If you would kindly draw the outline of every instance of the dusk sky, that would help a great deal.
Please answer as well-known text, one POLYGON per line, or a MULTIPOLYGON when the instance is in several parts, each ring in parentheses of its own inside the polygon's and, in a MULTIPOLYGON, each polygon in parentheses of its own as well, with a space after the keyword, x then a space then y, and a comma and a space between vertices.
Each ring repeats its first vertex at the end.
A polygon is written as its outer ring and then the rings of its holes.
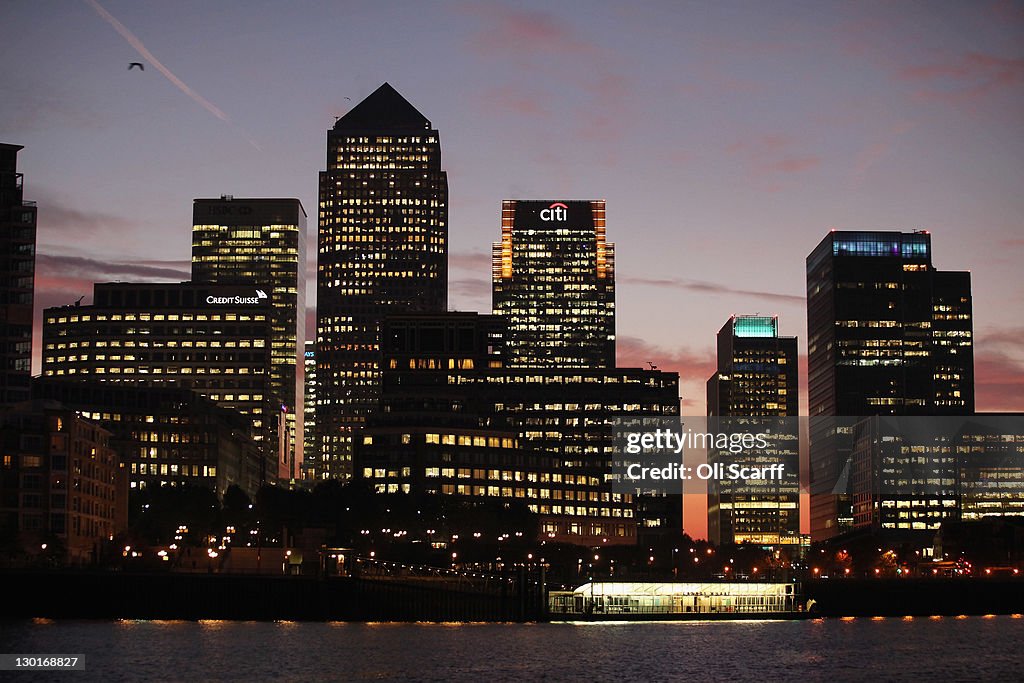
MULTIPOLYGON (((37 308, 91 299, 93 281, 187 279, 193 197, 298 197, 309 213, 310 261, 315 264, 317 173, 325 168, 326 130, 346 111, 387 80, 438 128, 450 187, 451 308, 486 311, 490 308, 490 244, 500 236, 500 201, 507 198, 607 199, 609 240, 616 242, 619 364, 657 366, 682 373, 683 414, 704 414, 704 383, 713 370, 715 334, 731 313, 779 314, 782 332, 806 340, 804 259, 829 229, 929 230, 933 237, 934 263, 940 269, 973 271, 978 411, 1024 409, 1024 2, 526 2, 129 2, 122 0, 3 2, 0 56, 0 142, 25 145, 19 159, 27 199, 39 202, 37 308)), ((315 281, 309 268, 309 303, 314 305, 315 281)))

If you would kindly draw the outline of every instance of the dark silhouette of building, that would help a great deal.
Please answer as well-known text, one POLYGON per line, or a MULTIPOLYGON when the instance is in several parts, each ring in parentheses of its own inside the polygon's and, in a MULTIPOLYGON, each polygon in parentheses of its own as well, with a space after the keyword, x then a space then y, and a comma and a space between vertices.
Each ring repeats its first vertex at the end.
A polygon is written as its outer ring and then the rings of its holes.
POLYGON ((261 198, 235 198, 225 194, 219 199, 194 199, 193 204, 192 254, 192 281, 202 283, 253 286, 268 294, 271 302, 271 382, 273 391, 287 407, 284 452, 276 476, 287 480, 297 478, 296 464, 303 457, 297 451, 296 441, 302 434, 300 415, 303 403, 303 387, 297 382, 299 349, 305 338, 306 214, 299 199, 261 198))
POLYGON ((850 426, 828 418, 880 415, 968 415, 974 412, 974 383, 970 273, 939 271, 932 264, 931 237, 928 233, 833 231, 807 257, 807 267, 811 497, 811 528, 813 540, 823 540, 849 530, 853 523, 850 494, 850 454, 853 440, 850 426))
POLYGON ((771 434, 767 449, 750 448, 736 454, 709 448, 709 462, 756 467, 782 463, 785 467, 785 477, 779 480, 751 481, 712 478, 708 480, 709 538, 713 544, 750 542, 765 545, 799 545, 799 428, 797 418, 799 411, 797 338, 779 337, 778 318, 773 316, 732 316, 717 334, 717 370, 707 383, 707 410, 710 417, 720 419, 727 431, 744 430, 771 434), (750 421, 751 427, 744 427, 745 418, 759 418, 750 421))
POLYGON ((351 458, 354 433, 376 408, 380 390, 379 325, 385 315, 407 311, 444 312, 447 304, 447 239, 448 191, 446 174, 441 168, 440 137, 429 121, 387 82, 339 119, 328 133, 326 170, 320 174, 317 292, 317 399, 316 422, 322 460, 315 469, 320 478, 348 478, 352 472, 351 458))
POLYGON ((131 489, 142 489, 148 486, 197 486, 216 492, 219 497, 233 484, 251 496, 255 496, 264 482, 266 464, 259 444, 253 437, 252 419, 234 409, 223 407, 194 391, 174 384, 148 385, 103 382, 95 380, 72 380, 41 376, 32 379, 33 398, 59 402, 110 432, 109 442, 127 469, 131 489))
POLYGON ((0 447, 2 454, 0 465, 0 535, 12 560, 46 557, 57 563, 82 564, 98 560, 101 546, 127 527, 128 492, 125 467, 109 443, 110 433, 73 410, 51 401, 29 401, 0 409, 0 447))
POLYGON ((506 321, 505 359, 507 367, 607 368, 615 366, 615 323, 614 244, 606 241, 606 210, 604 201, 546 201, 507 200, 502 203, 502 241, 494 243, 492 258, 492 311, 506 321))
POLYGON ((17 155, 23 146, 0 143, 0 404, 27 400, 29 396, 33 324, 33 303, 36 237, 36 203, 23 200, 23 174, 17 172, 17 155))

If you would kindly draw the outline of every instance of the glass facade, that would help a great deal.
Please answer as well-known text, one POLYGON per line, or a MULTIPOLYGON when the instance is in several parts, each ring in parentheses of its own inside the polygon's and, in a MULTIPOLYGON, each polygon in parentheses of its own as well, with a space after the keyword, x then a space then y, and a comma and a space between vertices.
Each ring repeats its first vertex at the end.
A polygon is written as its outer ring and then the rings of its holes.
POLYGON ((298 346, 305 338, 305 246, 306 214, 299 200, 266 198, 246 199, 223 196, 219 199, 196 199, 193 203, 192 258, 192 277, 194 282, 255 286, 268 295, 271 302, 271 374, 272 390, 279 402, 287 406, 286 420, 287 440, 284 452, 279 454, 279 478, 290 479, 295 477, 292 454, 297 461, 302 458, 296 449, 296 436, 303 432, 295 420, 302 407, 302 387, 297 384, 298 346))
POLYGON ((854 232, 850 233, 839 233, 838 237, 832 241, 832 256, 862 256, 913 259, 919 258, 930 259, 930 240, 927 233, 854 232))
POLYGON ((922 546, 929 546, 941 525, 959 521, 974 521, 990 517, 1024 517, 1024 416, 1011 414, 993 414, 962 417, 870 417, 854 424, 851 474, 853 520, 855 528, 868 529, 889 539, 904 542, 917 540, 922 546))
POLYGON ((735 316, 732 320, 732 333, 735 337, 742 338, 776 338, 778 335, 778 321, 777 317, 754 316, 735 316))
POLYGON ((303 440, 304 456, 302 462, 301 478, 306 481, 314 481, 319 463, 318 452, 318 442, 316 430, 316 409, 317 383, 315 342, 306 340, 304 355, 304 419, 303 440))
MULTIPOLYGON (((807 258, 808 354, 808 392, 810 417, 890 415, 970 415, 974 410, 973 320, 970 272, 937 271, 932 264, 931 239, 928 233, 831 231, 807 258)), ((831 494, 811 495, 812 539, 821 540, 850 530, 854 523, 848 482, 852 441, 851 431, 818 419, 811 437, 811 481, 839 481, 848 483, 831 494)))
POLYGON ((352 474, 353 435, 377 407, 380 390, 379 327, 386 314, 413 311, 443 312, 447 305, 447 236, 448 190, 446 173, 442 170, 439 136, 428 120, 386 82, 339 120, 328 133, 327 170, 320 173, 317 285, 317 397, 316 416, 321 462, 316 471, 320 478, 349 478, 352 474))
MULTIPOLYGON (((797 338, 778 336, 778 318, 763 316, 733 316, 718 333, 718 371, 707 381, 707 407, 709 416, 732 418, 759 418, 758 425, 765 425, 764 418, 797 416, 799 412, 797 338)), ((779 463, 785 464, 786 477, 778 481, 744 482, 713 478, 708 481, 709 538, 714 544, 751 542, 763 545, 799 544, 799 435, 794 432, 795 421, 779 420, 769 431, 772 435, 768 449, 748 449, 739 455, 708 449, 708 462, 758 467, 779 463)))
POLYGON ((615 320, 614 245, 606 240, 605 201, 541 201, 507 200, 502 203, 502 239, 492 245, 492 301, 494 314, 501 316, 508 326, 504 354, 507 367, 607 368, 615 366, 615 320))

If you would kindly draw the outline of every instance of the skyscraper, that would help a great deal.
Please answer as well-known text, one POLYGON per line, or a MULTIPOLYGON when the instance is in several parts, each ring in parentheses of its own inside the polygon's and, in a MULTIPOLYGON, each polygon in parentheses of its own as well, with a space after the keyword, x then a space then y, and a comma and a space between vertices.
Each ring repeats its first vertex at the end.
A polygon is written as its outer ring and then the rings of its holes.
POLYGON ((714 416, 799 416, 798 371, 797 341, 795 337, 779 337, 778 332, 778 318, 774 316, 732 316, 717 334, 718 371, 707 381, 708 415, 714 416))
POLYGON ((711 449, 708 457, 712 463, 722 461, 755 467, 780 463, 785 465, 784 478, 780 480, 750 481, 709 479, 708 484, 709 539, 715 544, 747 542, 770 545, 799 543, 799 443, 795 420, 770 420, 776 417, 795 417, 799 415, 797 341, 795 337, 779 337, 778 318, 765 316, 733 316, 718 333, 718 369, 707 383, 707 410, 709 416, 741 419, 754 417, 759 425, 771 425, 769 447, 764 449, 749 449, 736 455, 711 449))
POLYGON ((296 445, 296 434, 301 435, 303 388, 297 382, 298 349, 305 339, 305 245, 306 215, 299 199, 259 198, 236 199, 228 194, 218 199, 195 199, 193 205, 192 277, 194 282, 231 285, 251 285, 269 293, 271 308, 271 390, 285 407, 286 439, 276 475, 288 480, 296 476, 294 462, 301 460, 301 441, 296 445))
POLYGON ((304 481, 312 481, 316 479, 316 472, 320 464, 318 456, 318 442, 316 427, 316 365, 315 342, 308 339, 305 343, 304 360, 304 399, 303 403, 304 417, 303 440, 304 455, 302 460, 301 477, 304 481))
POLYGON ((614 244, 606 241, 605 201, 541 201, 505 200, 502 204, 502 240, 493 244, 492 260, 493 312, 503 317, 509 327, 504 351, 506 366, 511 367, 607 368, 615 366, 615 327, 614 244))
POLYGON ((17 172, 17 153, 23 146, 0 143, 0 282, 0 389, 0 404, 28 400, 30 392, 31 355, 33 324, 33 300, 36 233, 36 203, 23 201, 23 174, 17 172))
POLYGON ((975 410, 970 272, 937 271, 932 263, 931 238, 928 233, 834 231, 827 235, 807 258, 808 370, 811 453, 811 528, 813 540, 825 539, 850 529, 853 523, 850 495, 850 459, 852 432, 848 424, 817 418, 883 415, 971 415, 975 410))
POLYGON ((318 391, 316 421, 323 462, 317 469, 320 478, 347 478, 351 476, 352 436, 376 407, 380 390, 379 328, 381 319, 387 314, 413 311, 444 312, 447 304, 447 232, 448 198, 447 175, 441 168, 440 137, 429 121, 387 82, 337 121, 327 136, 327 170, 320 173, 317 293, 317 363, 318 391))

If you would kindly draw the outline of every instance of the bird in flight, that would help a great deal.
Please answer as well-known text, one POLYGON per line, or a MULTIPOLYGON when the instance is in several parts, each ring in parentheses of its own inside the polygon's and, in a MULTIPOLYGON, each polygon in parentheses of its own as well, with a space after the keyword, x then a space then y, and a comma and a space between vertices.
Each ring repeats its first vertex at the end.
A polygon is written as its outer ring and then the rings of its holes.
POLYGON ((131 62, 129 65, 128 70, 132 70, 134 67, 138 67, 140 70, 144 71, 144 66, 142 63, 136 62, 131 62))

